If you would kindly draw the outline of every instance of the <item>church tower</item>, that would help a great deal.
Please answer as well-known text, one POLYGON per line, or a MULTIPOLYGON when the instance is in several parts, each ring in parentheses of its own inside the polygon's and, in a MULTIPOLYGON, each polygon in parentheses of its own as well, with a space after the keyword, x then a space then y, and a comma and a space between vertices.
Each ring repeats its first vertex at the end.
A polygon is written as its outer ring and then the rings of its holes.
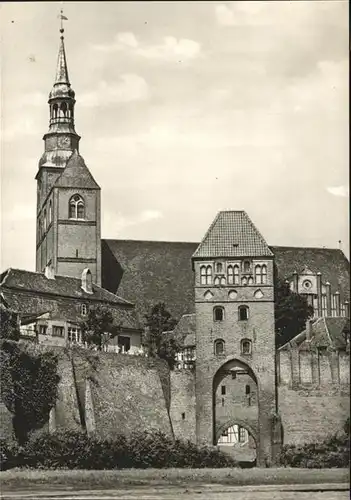
POLYGON ((100 188, 92 176, 79 153, 80 136, 76 133, 74 122, 75 94, 69 80, 64 43, 63 29, 61 26, 61 32, 56 73, 53 87, 49 95, 49 130, 44 136, 44 152, 39 162, 39 169, 36 176, 37 184, 37 225, 36 248, 36 272, 43 272, 47 266, 51 267, 56 275, 63 275, 80 278, 83 270, 88 267, 91 271, 94 283, 101 285, 101 237, 100 188))
POLYGON ((196 350, 196 431, 198 444, 223 446, 227 450, 239 446, 248 448, 248 452, 255 451, 258 466, 273 462, 280 445, 280 425, 277 410, 275 371, 274 290, 273 277, 273 255, 267 244, 245 212, 241 211, 223 211, 218 214, 192 258, 195 278, 196 350))

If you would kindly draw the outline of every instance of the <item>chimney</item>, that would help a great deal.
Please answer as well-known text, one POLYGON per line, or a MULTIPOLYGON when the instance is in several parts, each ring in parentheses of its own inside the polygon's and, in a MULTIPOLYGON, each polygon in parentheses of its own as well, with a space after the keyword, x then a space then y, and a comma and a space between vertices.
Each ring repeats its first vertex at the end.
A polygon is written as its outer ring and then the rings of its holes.
POLYGON ((335 302, 336 316, 339 317, 341 316, 340 299, 340 292, 337 291, 334 295, 335 299, 335 302))
POLYGON ((350 318, 350 313, 349 302, 347 301, 345 301, 345 316, 346 318, 350 318))
POLYGON ((322 317, 322 277, 320 272, 318 272, 317 275, 317 303, 318 313, 318 317, 322 317))
POLYGON ((306 339, 307 341, 311 341, 312 335, 312 327, 313 321, 309 319, 308 318, 306 325, 306 339))
POLYGON ((327 313, 327 317, 331 317, 332 315, 332 303, 331 288, 331 284, 328 282, 326 282, 326 297, 327 313))
POLYGON ((49 279, 55 279, 55 275, 53 266, 50 264, 46 266, 45 269, 44 273, 46 278, 49 279))
POLYGON ((296 293, 298 293, 298 275, 297 271, 294 271, 293 274, 293 291, 296 293))
POLYGON ((92 277, 91 272, 89 268, 85 268, 82 273, 81 280, 81 286, 83 290, 87 293, 91 294, 93 293, 92 282, 92 277))

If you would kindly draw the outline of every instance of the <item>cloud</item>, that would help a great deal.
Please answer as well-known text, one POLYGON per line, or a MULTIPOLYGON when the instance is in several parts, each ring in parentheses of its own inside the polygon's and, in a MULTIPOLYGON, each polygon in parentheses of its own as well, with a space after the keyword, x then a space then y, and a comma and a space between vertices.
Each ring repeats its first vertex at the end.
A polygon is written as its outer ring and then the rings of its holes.
POLYGON ((110 229, 116 233, 128 227, 143 224, 155 220, 163 218, 163 215, 160 211, 151 209, 147 209, 133 216, 125 216, 120 213, 116 214, 112 214, 108 212, 104 212, 104 220, 105 232, 111 232, 110 229))
POLYGON ((347 185, 341 185, 343 186, 331 187, 327 187, 327 191, 331 194, 335 196, 342 197, 349 197, 349 186, 347 185))
POLYGON ((93 45, 93 48, 98 51, 105 52, 127 51, 128 52, 149 59, 169 61, 185 61, 193 59, 201 55, 201 45, 196 41, 184 38, 178 39, 172 36, 167 36, 163 38, 162 43, 158 44, 141 44, 132 32, 123 32, 116 34, 113 41, 111 44, 99 45, 93 45))
POLYGON ((5 142, 10 142, 15 139, 22 136, 34 136, 39 135, 42 131, 38 129, 38 126, 32 118, 28 116, 19 116, 17 121, 11 124, 7 124, 6 121, 3 125, 2 140, 5 142))
POLYGON ((147 82, 141 76, 134 74, 121 74, 119 82, 108 83, 104 80, 100 82, 97 88, 93 91, 81 95, 79 99, 79 105, 84 106, 91 107, 116 103, 124 103, 133 101, 146 100, 149 96, 149 90, 147 82))

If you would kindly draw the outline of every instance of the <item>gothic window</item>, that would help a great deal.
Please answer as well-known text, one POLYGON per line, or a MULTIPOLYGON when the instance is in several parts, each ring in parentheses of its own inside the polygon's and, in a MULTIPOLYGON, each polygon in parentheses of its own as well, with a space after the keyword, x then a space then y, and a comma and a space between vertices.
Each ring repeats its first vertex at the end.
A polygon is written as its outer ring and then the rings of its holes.
POLYGON ((214 285, 220 285, 220 279, 217 275, 214 280, 214 285))
POLYGON ((223 340, 219 339, 217 339, 214 344, 215 350, 215 354, 218 355, 223 355, 225 352, 225 343, 223 340))
POLYGON ((233 273, 233 266, 229 265, 227 269, 227 278, 228 284, 234 284, 233 273))
POLYGON ((244 261, 243 264, 243 269, 244 273, 246 273, 250 272, 250 261, 244 261))
POLYGON ((223 321, 224 317, 224 308, 222 307, 216 306, 213 311, 214 313, 214 320, 217 321, 223 321))
MULTIPOLYGON (((252 353, 252 345, 251 340, 247 339, 243 339, 242 341, 241 339, 241 354, 246 355, 248 355, 252 353)), ((247 387, 249 387, 248 385, 247 387)))
POLYGON ((244 305, 240 306, 239 305, 238 312, 238 317, 239 321, 244 321, 248 320, 249 316, 249 307, 244 305))
POLYGON ((224 286, 226 285, 226 279, 227 278, 223 277, 221 279, 221 285, 224 286))
POLYGON ((223 271, 223 264, 221 263, 216 263, 216 273, 222 273, 223 271))
POLYGON ((206 266, 201 266, 200 269, 200 282, 201 284, 205 284, 207 283, 206 276, 206 266))
POLYGON ((85 215, 85 210, 83 198, 79 195, 77 194, 73 196, 72 196, 69 202, 69 218, 72 219, 83 219, 85 215))
POLYGON ((267 267, 266 265, 262 265, 262 270, 261 268, 262 274, 262 284, 266 284, 267 282, 267 267))
POLYGON ((48 223, 50 224, 52 221, 52 202, 50 199, 49 203, 48 218, 48 223))
POLYGON ((238 265, 234 265, 233 270, 233 283, 235 284, 239 284, 239 267, 238 265))
POLYGON ((55 118, 57 118, 58 110, 58 106, 56 102, 53 106, 53 118, 57 119, 55 118))
POLYGON ((255 268, 255 280, 256 284, 262 284, 262 269, 260 265, 256 265, 255 268))
POLYGON ((47 216, 46 209, 44 209, 43 216, 43 230, 44 234, 45 234, 47 227, 47 216))

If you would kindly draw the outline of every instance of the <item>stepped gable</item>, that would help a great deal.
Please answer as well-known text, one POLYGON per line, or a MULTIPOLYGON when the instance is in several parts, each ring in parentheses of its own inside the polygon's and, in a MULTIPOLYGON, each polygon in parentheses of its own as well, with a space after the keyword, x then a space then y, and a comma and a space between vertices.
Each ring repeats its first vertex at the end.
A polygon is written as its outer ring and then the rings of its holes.
POLYGON ((193 255, 193 258, 240 257, 273 257, 273 254, 262 236, 246 213, 243 211, 221 211, 218 214, 198 247, 193 255))
POLYGON ((99 185, 96 182, 86 165, 81 155, 75 150, 70 157, 68 161, 66 166, 61 174, 56 181, 54 187, 80 188, 87 189, 100 189, 99 185))

